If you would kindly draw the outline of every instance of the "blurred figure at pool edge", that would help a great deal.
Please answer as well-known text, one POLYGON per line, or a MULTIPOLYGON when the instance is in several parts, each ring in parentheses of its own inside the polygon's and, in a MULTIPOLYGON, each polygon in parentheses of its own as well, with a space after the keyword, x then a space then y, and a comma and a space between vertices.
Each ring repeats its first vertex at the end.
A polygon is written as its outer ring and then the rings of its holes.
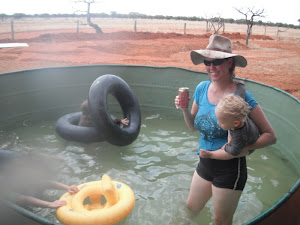
POLYGON ((0 149, 0 200, 7 200, 26 208, 30 209, 33 207, 57 208, 66 204, 68 202, 56 200, 52 202, 43 200, 45 196, 44 194, 45 190, 49 189, 64 190, 72 194, 77 193, 79 190, 75 184, 70 186, 53 180, 59 172, 59 168, 64 166, 61 160, 56 159, 58 158, 45 155, 21 152, 10 150, 0 149))
MULTIPOLYGON (((91 115, 89 108, 88 100, 84 100, 86 101, 83 101, 80 107, 82 114, 79 121, 78 126, 94 127, 95 125, 94 121, 92 120, 91 115)), ((129 124, 129 120, 126 118, 122 119, 114 118, 114 122, 119 125, 121 124, 123 125, 127 125, 129 124)))
MULTIPOLYGON (((213 151, 220 149, 228 142, 228 133, 218 125, 215 113, 215 108, 223 95, 236 92, 237 87, 233 79, 235 76, 234 72, 235 66, 244 67, 247 65, 247 61, 243 56, 232 53, 232 43, 230 39, 219 35, 211 35, 208 46, 203 50, 195 50, 191 52, 191 60, 196 65, 204 63, 209 77, 209 81, 204 81, 199 83, 194 93, 194 99, 191 111, 187 109, 181 109, 186 123, 190 130, 193 131, 199 130, 200 134, 199 146, 198 150, 203 149, 213 151)), ((247 179, 247 175, 246 158, 245 157, 236 158, 229 160, 216 160, 208 158, 201 158, 194 173, 187 202, 187 207, 192 210, 198 212, 203 208, 211 197, 213 197, 214 217, 214 222, 218 225, 228 225, 232 224, 233 216, 247 179)), ((252 107, 249 116, 259 129, 260 137, 252 144, 244 147, 241 154, 248 154, 249 150, 254 149, 263 148, 272 144, 276 143, 277 137, 271 125, 265 115, 260 106, 250 93, 246 91, 245 101, 252 107)), ((176 95, 175 100, 175 107, 179 110, 180 99, 176 95)))
MULTIPOLYGON (((10 198, 11 201, 23 207, 27 208, 32 206, 32 207, 53 208, 57 208, 66 205, 67 203, 66 201, 56 200, 52 202, 43 200, 39 198, 32 196, 17 193, 13 193, 10 198)), ((79 192, 78 186, 74 185, 69 186, 55 181, 52 181, 48 180, 50 181, 45 181, 46 184, 45 189, 50 189, 65 190, 71 194, 73 194, 79 192)))

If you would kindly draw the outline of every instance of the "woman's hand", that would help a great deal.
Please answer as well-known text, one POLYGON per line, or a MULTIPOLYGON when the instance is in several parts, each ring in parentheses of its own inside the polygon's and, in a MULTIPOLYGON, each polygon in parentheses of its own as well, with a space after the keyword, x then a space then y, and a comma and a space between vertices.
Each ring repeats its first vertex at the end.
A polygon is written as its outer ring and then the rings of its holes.
POLYGON ((212 156, 212 152, 207 150, 201 149, 200 148, 200 152, 199 156, 202 158, 211 158, 212 156))
POLYGON ((180 97, 177 95, 175 98, 175 105, 176 109, 180 109, 180 97))
MULTIPOLYGON (((180 102, 180 98, 178 94, 175 98, 175 101, 174 101, 176 109, 188 110, 188 108, 181 108, 180 102)), ((190 99, 192 98, 188 98, 188 101, 192 100, 190 99)))

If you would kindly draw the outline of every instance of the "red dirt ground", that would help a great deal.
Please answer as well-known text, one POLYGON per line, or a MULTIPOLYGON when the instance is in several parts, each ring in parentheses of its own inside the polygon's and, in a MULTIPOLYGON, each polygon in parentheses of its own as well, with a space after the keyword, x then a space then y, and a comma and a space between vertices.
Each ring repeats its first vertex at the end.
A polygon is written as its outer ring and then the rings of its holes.
MULTIPOLYGON (((174 33, 123 32, 117 32, 100 34, 88 33, 71 33, 67 30, 38 31, 16 33, 14 42, 19 43, 24 42, 29 44, 29 47, 9 48, 0 49, 0 73, 37 68, 64 66, 86 65, 95 64, 118 64, 133 65, 168 66, 181 67, 198 71, 206 71, 203 65, 196 66, 192 64, 189 54, 191 50, 202 49, 207 46, 210 34, 196 35, 186 35, 174 33)), ((221 35, 229 37, 233 42, 235 53, 241 54, 247 58, 249 65, 245 68, 236 68, 236 76, 258 81, 281 89, 291 94, 300 99, 300 48, 299 39, 287 38, 283 40, 277 40, 277 38, 260 35, 251 35, 248 46, 245 45, 245 35, 238 33, 226 33, 221 35)), ((13 42, 9 39, 5 39, 3 33, 0 37, 0 43, 4 43, 13 42)))

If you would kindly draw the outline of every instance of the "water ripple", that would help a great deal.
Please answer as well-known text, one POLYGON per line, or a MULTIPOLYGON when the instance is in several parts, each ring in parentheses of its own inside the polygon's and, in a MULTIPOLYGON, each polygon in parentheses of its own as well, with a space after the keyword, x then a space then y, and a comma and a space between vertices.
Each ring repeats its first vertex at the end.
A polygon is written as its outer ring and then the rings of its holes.
MULTIPOLYGON (((60 165, 57 180, 67 184, 78 184, 101 179, 103 174, 108 174, 113 179, 124 183, 131 187, 135 194, 136 202, 134 209, 128 217, 118 224, 135 225, 143 224, 148 225, 164 224, 168 225, 213 224, 213 205, 211 200, 198 216, 191 215, 185 204, 193 174, 198 162, 197 153, 199 134, 189 132, 183 121, 176 119, 169 121, 166 115, 158 113, 145 116, 142 121, 142 126, 137 140, 128 146, 121 147, 113 146, 106 142, 87 144, 65 141, 56 134, 53 121, 43 121, 36 124, 26 120, 22 126, 8 131, 0 131, 0 143, 2 148, 8 148, 20 151, 39 153, 56 158, 60 165)), ((244 223, 259 214, 277 201, 298 179, 298 175, 286 160, 282 160, 282 156, 276 156, 273 151, 266 149, 256 151, 248 157, 248 180, 236 213, 234 219, 235 225, 244 223), (263 150, 263 155, 258 152, 263 150)), ((51 220, 57 222, 55 211, 48 209, 37 209, 38 214, 51 220)), ((60 197, 63 192, 59 191, 53 191, 48 193, 48 198, 54 201, 60 197)))

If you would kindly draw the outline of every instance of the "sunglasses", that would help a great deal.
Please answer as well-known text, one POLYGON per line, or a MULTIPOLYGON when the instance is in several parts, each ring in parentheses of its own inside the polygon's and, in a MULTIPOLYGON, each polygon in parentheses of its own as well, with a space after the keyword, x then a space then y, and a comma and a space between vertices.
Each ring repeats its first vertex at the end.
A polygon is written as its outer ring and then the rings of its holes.
POLYGON ((214 66, 218 66, 222 64, 223 62, 227 60, 226 58, 224 59, 216 59, 212 61, 204 60, 205 67, 206 66, 211 66, 212 63, 214 66))

